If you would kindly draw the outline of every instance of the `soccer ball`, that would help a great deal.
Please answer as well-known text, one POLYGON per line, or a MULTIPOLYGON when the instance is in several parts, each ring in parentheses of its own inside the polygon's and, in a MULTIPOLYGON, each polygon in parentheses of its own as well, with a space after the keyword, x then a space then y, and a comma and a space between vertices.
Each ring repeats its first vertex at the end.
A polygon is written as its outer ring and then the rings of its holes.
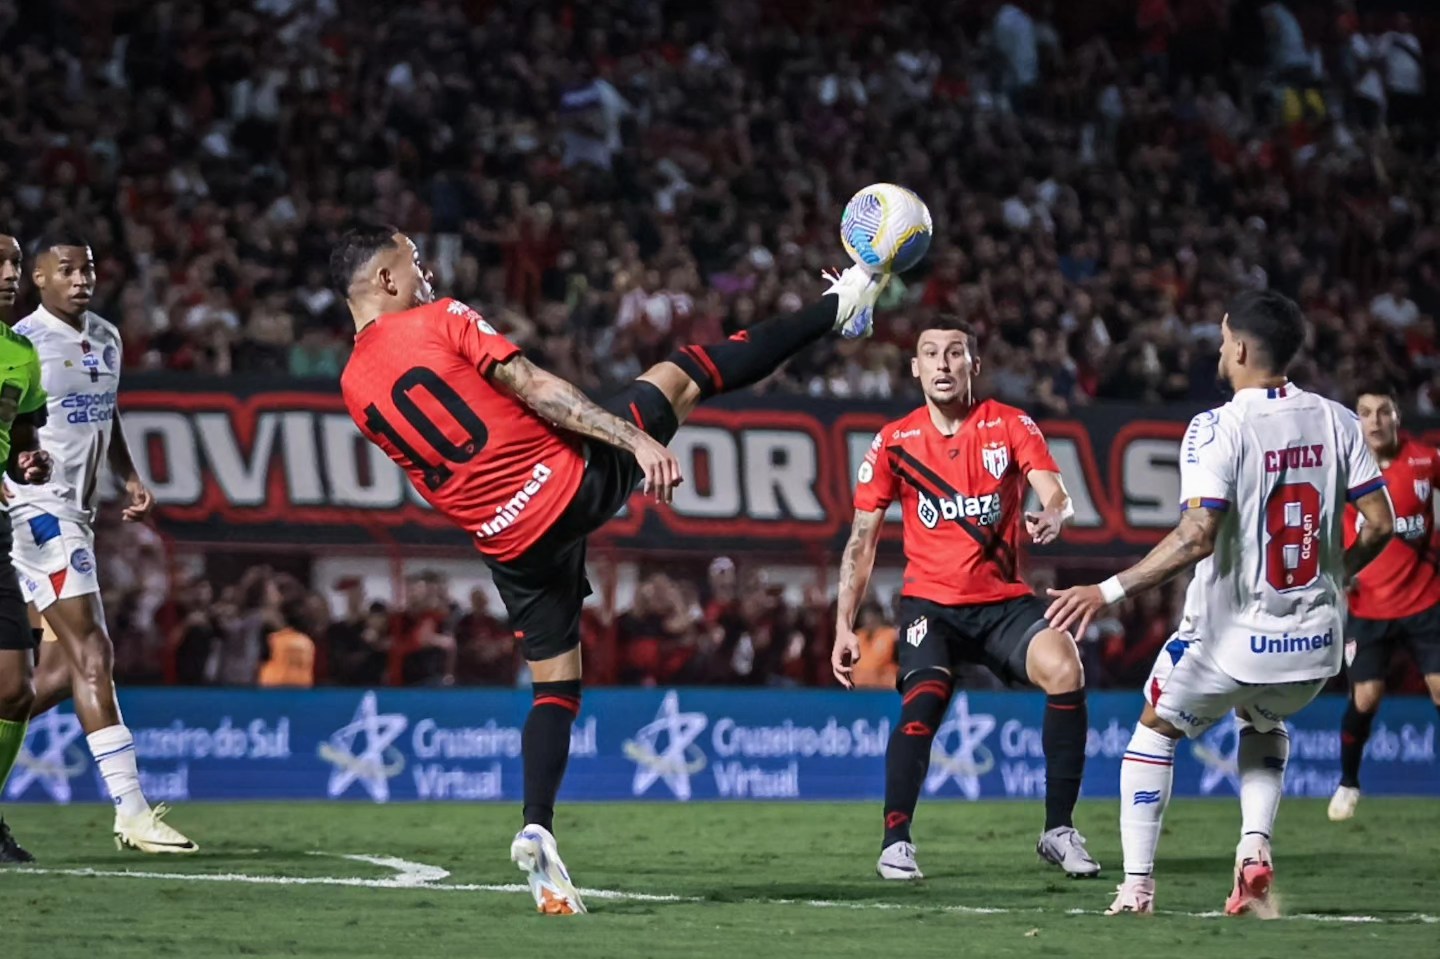
POLYGON ((845 207, 841 224, 841 242, 855 263, 876 273, 900 273, 913 267, 928 251, 933 230, 930 212, 924 202, 911 190, 890 183, 879 183, 866 187, 854 195, 845 207))

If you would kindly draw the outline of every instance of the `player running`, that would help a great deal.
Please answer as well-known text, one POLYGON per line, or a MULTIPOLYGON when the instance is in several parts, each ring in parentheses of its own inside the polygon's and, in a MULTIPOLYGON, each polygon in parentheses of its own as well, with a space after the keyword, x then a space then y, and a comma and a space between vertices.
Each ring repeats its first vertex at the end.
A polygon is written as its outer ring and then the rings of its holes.
POLYGON ((54 706, 73 690, 77 715, 115 807, 113 832, 117 846, 153 853, 194 853, 198 846, 162 820, 169 807, 149 805, 141 790, 132 735, 122 720, 112 674, 113 650, 101 604, 92 526, 98 508, 102 463, 124 482, 127 498, 122 518, 139 523, 150 513, 154 500, 133 466, 116 405, 122 350, 117 328, 88 309, 96 279, 91 247, 79 236, 57 235, 40 243, 33 275, 42 305, 14 328, 33 342, 39 357, 49 410, 39 434, 40 443, 54 458, 54 475, 47 483, 18 488, 10 496, 9 515, 17 530, 11 552, 25 597, 58 642, 43 644, 32 715, 54 706))
MULTIPOLYGON (((1394 394, 1387 386, 1374 386, 1359 393, 1356 408, 1366 442, 1384 474, 1395 513, 1395 537, 1378 558, 1361 572, 1352 585, 1345 646, 1350 695, 1341 726, 1341 780, 1327 811, 1332 822, 1352 818, 1360 796, 1359 770, 1374 718, 1383 697, 1392 652, 1398 645, 1407 645, 1424 676, 1432 698, 1440 708, 1440 564, 1433 535, 1434 492, 1440 488, 1440 450, 1401 435, 1398 405, 1394 394)), ((1358 534, 1360 516, 1351 508, 1346 515, 1347 538, 1358 534)))
POLYGON ((1120 791, 1125 878, 1107 914, 1154 912, 1154 856, 1171 790, 1173 761, 1178 739, 1198 736, 1234 708, 1239 725, 1238 765, 1242 819, 1233 890, 1225 906, 1227 914, 1274 914, 1268 895, 1274 877, 1270 843, 1290 749, 1284 720, 1305 706, 1340 669, 1345 607, 1344 583, 1379 553, 1391 535, 1393 516, 1382 478, 1349 410, 1288 383, 1285 372, 1306 338, 1300 308, 1277 292, 1246 292, 1235 299, 1223 323, 1218 375, 1235 391, 1231 402, 1193 418, 1183 441, 1180 468, 1181 519, 1177 527, 1139 563, 1101 584, 1051 591, 1050 622, 1059 628, 1087 624, 1100 608, 1196 566, 1177 633, 1161 651, 1145 691, 1146 704, 1122 761, 1120 791), (1344 547, 1344 504, 1348 500, 1366 520, 1350 548, 1344 547))
MULTIPOLYGON (((37 428, 46 417, 46 400, 37 353, 29 341, 11 330, 22 265, 22 250, 15 237, 0 234, 0 457, 11 480, 19 484, 43 482, 50 476, 50 457, 37 449, 37 428)), ((10 519, 0 510, 0 632, 0 795, 23 745, 34 696, 32 652, 39 637, 32 629, 14 568, 9 561, 10 519)), ((16 842, 8 826, 0 818, 0 864, 32 862, 34 857, 16 842)))
POLYGON ((887 880, 922 879, 911 835, 912 819, 930 763, 932 744, 952 696, 954 667, 965 662, 982 663, 1004 681, 1038 686, 1048 695, 1041 736, 1046 759, 1046 823, 1036 851, 1073 877, 1094 876, 1101 870, 1072 821, 1083 772, 1088 723, 1083 667, 1071 636, 1045 623, 1046 606, 1021 579, 1018 561, 1020 516, 1027 481, 1044 508, 1024 516, 1027 533, 1039 545, 1054 541, 1074 510, 1058 469, 1035 422, 1020 410, 991 400, 975 401, 972 382, 980 367, 978 338, 969 324, 943 317, 920 332, 911 368, 925 395, 925 405, 880 430, 859 469, 853 526, 842 561, 832 665, 836 678, 849 689, 861 651, 853 627, 870 579, 886 509, 898 498, 903 510, 903 540, 907 564, 897 614, 902 642, 897 644, 902 708, 887 748, 883 841, 876 872, 887 880))
POLYGON ((666 503, 681 480, 678 461, 665 445, 702 399, 758 383, 806 346, 834 330, 850 338, 870 333, 872 306, 885 282, 855 266, 836 277, 823 299, 797 313, 762 322, 722 343, 681 348, 601 407, 574 386, 530 363, 476 312, 451 298, 437 301, 412 240, 390 227, 368 227, 347 232, 332 252, 332 278, 356 321, 356 345, 340 381, 345 402, 360 430, 405 469, 415 487, 434 507, 471 535, 489 567, 533 674, 533 704, 523 730, 524 825, 511 846, 512 859, 527 875, 539 911, 556 915, 586 911, 560 857, 552 833, 553 807, 568 759, 571 729, 581 701, 580 612, 590 588, 585 567, 587 538, 623 507, 639 483, 666 503))

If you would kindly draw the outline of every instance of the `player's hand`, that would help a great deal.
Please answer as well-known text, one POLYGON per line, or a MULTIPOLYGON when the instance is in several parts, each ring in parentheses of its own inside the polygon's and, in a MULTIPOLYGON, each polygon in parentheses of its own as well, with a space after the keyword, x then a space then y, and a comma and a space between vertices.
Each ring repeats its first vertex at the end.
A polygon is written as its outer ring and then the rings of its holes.
POLYGON ((150 490, 141 481, 137 479, 127 482, 126 489, 129 499, 129 503, 124 509, 122 515, 124 520, 130 522, 139 522, 144 520, 154 508, 154 497, 150 490))
POLYGON ((653 493, 657 501, 667 503, 672 501, 674 489, 683 482, 678 460, 669 449, 647 434, 642 433, 635 445, 633 454, 644 475, 643 492, 653 493))
POLYGON ((858 639, 853 630, 843 627, 837 627, 831 658, 833 675, 846 689, 854 689, 853 668, 861 658, 858 639))
POLYGON ((49 453, 43 450, 30 450, 19 453, 16 458, 17 470, 21 482, 28 484, 41 484, 49 480, 52 470, 53 462, 49 453))
POLYGON ((1046 509, 1039 512, 1025 512, 1024 516, 1027 533, 1036 545, 1044 545, 1054 542, 1059 536, 1063 527, 1065 519, 1064 513, 1060 510, 1054 509, 1046 509))
POLYGON ((1076 642, 1082 639, 1096 613, 1108 605, 1098 585, 1086 585, 1068 588, 1064 590, 1048 589, 1047 593, 1053 600, 1045 616, 1052 628, 1062 631, 1070 631, 1076 642), (1069 628, 1078 621, 1078 625, 1074 630, 1069 628))

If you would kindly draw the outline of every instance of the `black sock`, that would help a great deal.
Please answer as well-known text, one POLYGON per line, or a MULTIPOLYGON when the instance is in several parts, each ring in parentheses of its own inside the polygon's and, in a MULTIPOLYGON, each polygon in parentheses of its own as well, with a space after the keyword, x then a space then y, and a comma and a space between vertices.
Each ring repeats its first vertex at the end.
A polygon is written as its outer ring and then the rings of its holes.
POLYGON ((886 756, 886 777, 884 815, 885 829, 882 850, 897 842, 910 841, 910 828, 922 785, 928 770, 932 743, 950 700, 952 689, 952 678, 940 669, 923 669, 905 678, 903 685, 902 707, 899 720, 889 740, 886 756))
POLYGON ((1348 703, 1341 724, 1341 774, 1340 785, 1353 788, 1359 788, 1359 772, 1364 750, 1370 736, 1375 713, 1363 713, 1358 710, 1352 698, 1348 703))
POLYGON ((832 331, 837 317, 838 296, 828 295, 795 313, 764 320, 720 343, 684 346, 671 355, 668 360, 678 365, 699 385, 704 398, 744 388, 764 380, 794 355, 832 331))
POLYGON ((1047 696, 1042 729, 1042 745, 1046 760, 1046 831, 1063 826, 1073 826, 1073 811, 1078 799, 1085 763, 1088 728, 1088 713, 1085 689, 1047 696))
POLYGON ((555 800, 567 765, 570 746, 571 729, 580 707, 582 683, 578 680, 533 683, 533 702, 522 733, 522 744, 524 779, 524 823, 539 825, 553 832, 553 812, 555 800))

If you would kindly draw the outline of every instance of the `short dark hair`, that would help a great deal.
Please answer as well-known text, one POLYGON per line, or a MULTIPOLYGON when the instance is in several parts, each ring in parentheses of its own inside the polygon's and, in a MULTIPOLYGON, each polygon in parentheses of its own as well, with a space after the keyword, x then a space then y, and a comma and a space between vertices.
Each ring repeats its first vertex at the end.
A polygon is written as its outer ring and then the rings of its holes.
POLYGON ((77 230, 67 227, 50 230, 43 234, 33 246, 33 255, 37 257, 42 254, 58 247, 79 247, 86 248, 90 247, 89 240, 77 230))
POLYGON ((1359 397, 1368 395, 1388 398, 1398 409, 1399 403, 1399 396, 1397 391, 1388 381, 1376 380, 1364 382, 1354 391, 1354 403, 1358 405, 1359 397))
POLYGON ((1231 332, 1248 336, 1262 349, 1273 373, 1284 373, 1288 368, 1304 344, 1306 337, 1306 322, 1300 308, 1293 300, 1273 290, 1243 292, 1233 299, 1228 310, 1228 322, 1231 332))
POLYGON ((932 330, 961 332, 965 334, 970 353, 972 357, 979 355, 980 337, 977 329, 974 325, 955 314, 947 313, 941 313, 922 323, 917 333, 917 351, 919 334, 932 330))
POLYGON ((357 271, 367 263, 378 253, 394 245, 394 235, 400 231, 396 228, 387 224, 366 223, 356 225, 343 234, 332 249, 330 260, 331 281, 336 292, 343 298, 348 298, 348 291, 357 271))

